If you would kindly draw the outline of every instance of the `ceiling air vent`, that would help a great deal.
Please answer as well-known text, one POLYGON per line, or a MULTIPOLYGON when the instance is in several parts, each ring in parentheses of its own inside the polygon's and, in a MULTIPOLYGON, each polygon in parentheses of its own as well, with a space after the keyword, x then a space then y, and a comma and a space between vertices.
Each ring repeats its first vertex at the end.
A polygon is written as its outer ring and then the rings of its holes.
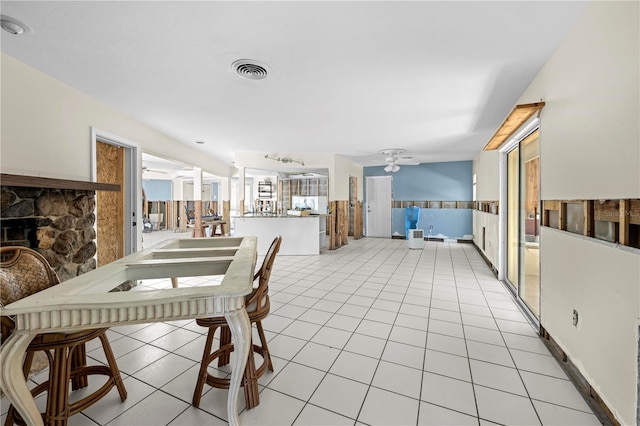
POLYGON ((232 64, 232 68, 240 77, 252 80, 261 80, 267 77, 268 71, 268 67, 264 64, 258 61, 247 59, 243 59, 236 61, 232 64))

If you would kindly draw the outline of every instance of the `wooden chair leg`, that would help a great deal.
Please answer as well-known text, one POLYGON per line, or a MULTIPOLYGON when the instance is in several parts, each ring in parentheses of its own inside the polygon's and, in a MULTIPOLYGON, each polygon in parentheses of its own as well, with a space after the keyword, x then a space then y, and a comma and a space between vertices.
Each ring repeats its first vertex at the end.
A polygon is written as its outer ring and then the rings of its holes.
POLYGON ((125 401, 127 397, 127 392, 121 377, 120 372, 117 366, 116 360, 111 347, 105 331, 105 333, 102 333, 99 337, 101 341, 102 345, 106 358, 112 377, 111 379, 115 385, 118 391, 121 401, 125 401))
MULTIPOLYGON (((225 326, 220 328, 221 332, 220 333, 220 348, 232 342, 232 337, 231 333, 230 328, 225 326)), ((229 364, 230 360, 230 352, 222 353, 218 359, 218 366, 221 367, 229 364)))
POLYGON ((208 371, 207 370, 208 367, 210 354, 212 353, 212 347, 216 328, 209 328, 201 362, 197 382, 195 387, 192 402, 193 407, 199 407, 200 402, 204 385, 206 383, 208 371))
POLYGON ((25 360, 23 364, 23 371, 25 379, 27 379, 31 368, 32 363, 34 358, 35 352, 34 352, 28 351, 25 356, 25 360))
POLYGON ((259 393, 258 382, 255 365, 254 353, 252 349, 249 353, 243 377, 243 382, 245 401, 245 405, 247 409, 253 408, 259 404, 259 393))
MULTIPOLYGON (((71 351, 71 369, 73 370, 81 368, 85 368, 87 366, 86 355, 86 345, 83 343, 74 347, 71 351)), ((84 375, 78 375, 72 378, 72 390, 78 390, 84 388, 88 386, 88 376, 84 375)))
POLYGON ((274 370, 267 343, 267 340, 262 326, 261 321, 256 321, 256 325, 260 339, 263 352, 263 357, 267 364, 268 369, 273 372, 274 370))
POLYGON ((49 386, 47 398, 47 403, 44 421, 47 426, 66 426, 69 414, 68 409, 68 404, 69 390, 68 385, 70 378, 71 360, 71 356, 72 349, 67 347, 54 349, 54 359, 49 371, 49 386))
MULTIPOLYGON (((105 331, 94 333, 92 338, 99 337, 101 341, 107 360, 108 366, 94 366, 88 367, 86 361, 86 349, 84 341, 59 346, 52 350, 43 350, 49 362, 49 373, 48 380, 31 389, 32 395, 36 396, 46 391, 46 408, 43 414, 43 420, 46 426, 66 426, 70 416, 91 405, 108 393, 113 386, 117 386, 122 402, 126 399, 127 393, 122 380, 109 342, 105 331), (74 390, 86 387, 88 383, 88 376, 93 374, 107 375, 109 379, 101 388, 70 405, 69 398, 69 382, 71 382, 74 390)), ((11 405, 6 417, 5 426, 24 423, 11 405)), ((25 357, 22 371, 28 374, 35 351, 29 351, 25 357)))

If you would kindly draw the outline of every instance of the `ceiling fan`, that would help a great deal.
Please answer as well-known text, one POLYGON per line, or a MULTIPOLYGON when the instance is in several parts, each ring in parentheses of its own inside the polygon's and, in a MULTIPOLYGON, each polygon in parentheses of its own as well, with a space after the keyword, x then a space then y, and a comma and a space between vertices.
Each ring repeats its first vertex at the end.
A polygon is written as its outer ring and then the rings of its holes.
POLYGON ((389 172, 396 172, 400 170, 400 164, 407 165, 415 165, 419 164, 410 156, 400 156, 405 153, 405 149, 385 149, 378 152, 385 156, 385 165, 384 171, 389 172))
POLYGON ((167 171, 163 170, 154 169, 150 169, 146 166, 142 166, 142 169, 143 173, 148 172, 157 173, 168 174, 167 171))

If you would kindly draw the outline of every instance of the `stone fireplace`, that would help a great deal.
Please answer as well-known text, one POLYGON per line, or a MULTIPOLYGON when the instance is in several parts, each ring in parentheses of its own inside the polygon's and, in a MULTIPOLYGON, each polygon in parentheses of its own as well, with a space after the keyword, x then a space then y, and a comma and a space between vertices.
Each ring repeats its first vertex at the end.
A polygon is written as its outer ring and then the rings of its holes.
POLYGON ((95 213, 95 190, 85 190, 4 186, 4 181, 0 191, 1 201, 1 227, 0 242, 1 246, 16 245, 24 246, 37 250, 47 259, 58 275, 62 282, 96 268, 95 254, 96 250, 95 213))
POLYGON ((5 246, 16 245, 25 246, 38 251, 47 259, 58 275, 62 282, 96 268, 95 254, 97 250, 95 224, 96 191, 121 191, 120 185, 102 183, 56 179, 34 176, 15 175, 2 173, 0 177, 0 245, 5 246))

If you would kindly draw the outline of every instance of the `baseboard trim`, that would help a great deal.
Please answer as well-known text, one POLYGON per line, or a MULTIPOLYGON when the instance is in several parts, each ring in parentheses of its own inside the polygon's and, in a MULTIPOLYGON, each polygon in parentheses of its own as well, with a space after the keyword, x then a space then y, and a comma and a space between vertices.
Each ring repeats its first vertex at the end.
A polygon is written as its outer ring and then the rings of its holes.
MULTIPOLYGON (((606 426, 621 426, 615 417, 612 412, 596 391, 570 360, 566 354, 542 325, 539 325, 539 334, 543 343, 547 346, 551 353, 558 361, 561 367, 581 394, 600 422, 606 426)), ((473 245, 480 255, 490 268, 496 277, 498 277, 497 269, 485 255, 473 240, 473 245)))
POLYGON ((498 272, 496 268, 492 263, 486 256, 482 250, 477 245, 474 240, 471 240, 471 242, 477 251, 491 270, 496 278, 497 280, 498 276, 498 272))
POLYGON ((599 420, 604 426, 620 426, 620 422, 615 417, 612 412, 597 392, 572 362, 546 329, 541 324, 539 333, 542 341, 550 351, 553 356, 558 360, 561 367, 565 372, 576 387, 599 420))

